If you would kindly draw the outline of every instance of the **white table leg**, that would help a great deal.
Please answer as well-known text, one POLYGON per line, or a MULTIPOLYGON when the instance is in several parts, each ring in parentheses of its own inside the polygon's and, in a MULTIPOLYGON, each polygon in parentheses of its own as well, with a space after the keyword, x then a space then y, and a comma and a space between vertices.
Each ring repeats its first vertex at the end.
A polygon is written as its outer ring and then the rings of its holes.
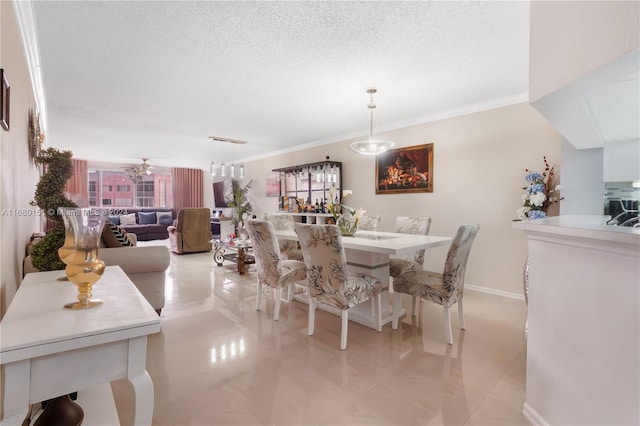
MULTIPOLYGON (((376 277, 383 283, 389 285, 390 280, 389 273, 389 255, 385 254, 351 249, 345 249, 347 260, 347 264, 350 271, 362 273, 376 277)), ((349 320, 377 330, 378 326, 377 315, 375 311, 374 300, 370 299, 362 303, 349 309, 349 320)), ((380 296, 379 307, 380 305, 381 327, 392 321, 392 315, 391 304, 389 300, 389 292, 385 289, 380 296)), ((327 305, 319 304, 318 308, 341 316, 340 310, 327 305)), ((307 298, 297 294, 294 299, 308 303, 307 298)), ((404 315, 404 310, 401 309, 399 315, 404 315)))
MULTIPOLYGON (((27 359, 5 365, 4 370, 5 374, 4 381, 4 389, 9 391, 3 392, 4 396, 4 419, 7 420, 12 416, 23 416, 18 420, 22 420, 28 409, 30 403, 29 398, 31 366, 31 362, 27 359)), ((5 423, 3 420, 3 424, 13 423, 13 421, 5 423)))
MULTIPOLYGON (((345 249, 349 270, 353 272, 357 272, 373 276, 377 278, 384 284, 388 286, 390 281, 389 268, 389 260, 390 256, 387 254, 351 249, 345 249)), ((376 300, 369 300, 361 304, 350 309, 350 319, 361 324, 378 330, 377 317, 374 304, 376 300)), ((380 306, 381 325, 384 325, 392 321, 392 313, 389 300, 389 292, 385 290, 381 295, 380 306)))
POLYGON ((134 392, 134 425, 151 425, 152 421, 154 401, 154 394, 153 383, 146 369, 146 350, 147 336, 143 336, 130 339, 129 344, 128 380, 132 384, 134 392))
POLYGON ((135 404, 134 409, 134 425, 151 425, 152 421, 154 401, 154 394, 153 383, 148 373, 145 371, 142 375, 127 378, 133 386, 134 392, 134 400, 135 404))

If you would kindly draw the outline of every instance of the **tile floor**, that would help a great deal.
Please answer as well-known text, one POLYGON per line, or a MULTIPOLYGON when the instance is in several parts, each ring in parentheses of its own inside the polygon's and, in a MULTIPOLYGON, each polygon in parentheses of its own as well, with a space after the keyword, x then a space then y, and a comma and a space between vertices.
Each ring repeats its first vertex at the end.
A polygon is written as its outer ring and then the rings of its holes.
MULTIPOLYGON (((269 295, 262 311, 255 311, 256 285, 254 272, 241 277, 230 266, 216 267, 210 253, 179 255, 171 254, 171 266, 167 272, 166 305, 162 313, 162 331, 148 338, 147 368, 155 384, 154 425, 411 425, 415 424, 472 425, 527 425, 522 413, 525 385, 526 352, 523 333, 526 311, 525 302, 471 291, 464 292, 466 331, 458 330, 456 307, 453 311, 454 346, 447 345, 443 330, 442 307, 424 301, 420 327, 409 316, 395 332, 387 324, 380 333, 355 323, 349 323, 348 350, 339 351, 340 317, 318 310, 315 336, 306 336, 307 306, 299 302, 283 303, 279 322, 272 321, 273 301, 269 295)), ((132 394, 127 381, 111 383, 122 425, 132 424, 132 394)))

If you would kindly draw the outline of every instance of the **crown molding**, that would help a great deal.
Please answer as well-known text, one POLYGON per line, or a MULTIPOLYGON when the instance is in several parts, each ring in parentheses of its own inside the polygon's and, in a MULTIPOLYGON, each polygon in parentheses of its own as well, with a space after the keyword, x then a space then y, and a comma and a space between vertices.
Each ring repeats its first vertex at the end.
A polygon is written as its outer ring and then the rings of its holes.
POLYGON ((40 114, 41 126, 42 131, 46 136, 47 126, 47 118, 45 97, 41 71, 39 52, 37 38, 35 28, 35 17, 33 11, 31 0, 12 0, 13 4, 18 28, 22 42, 30 77, 37 110, 40 114))
MULTIPOLYGON (((409 127, 446 119, 499 108, 529 101, 529 94, 526 92, 511 96, 505 97, 452 109, 389 124, 385 126, 381 126, 377 129, 376 134, 380 133, 409 127)), ((246 158, 242 161, 252 161, 272 157, 302 150, 334 143, 363 137, 362 132, 353 132, 315 141, 294 147, 252 157, 246 158)))

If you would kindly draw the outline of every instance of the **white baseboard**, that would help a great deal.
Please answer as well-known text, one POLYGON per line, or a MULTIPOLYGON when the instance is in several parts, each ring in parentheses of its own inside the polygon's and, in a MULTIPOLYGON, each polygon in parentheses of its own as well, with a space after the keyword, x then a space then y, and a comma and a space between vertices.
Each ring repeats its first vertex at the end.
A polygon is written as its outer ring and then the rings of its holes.
POLYGON ((473 290, 476 291, 495 295, 525 301, 524 294, 522 294, 498 290, 486 287, 469 284, 465 284, 465 289, 473 290))
POLYGON ((546 426, 550 425, 530 406, 525 400, 523 407, 523 415, 530 424, 536 426, 546 426))

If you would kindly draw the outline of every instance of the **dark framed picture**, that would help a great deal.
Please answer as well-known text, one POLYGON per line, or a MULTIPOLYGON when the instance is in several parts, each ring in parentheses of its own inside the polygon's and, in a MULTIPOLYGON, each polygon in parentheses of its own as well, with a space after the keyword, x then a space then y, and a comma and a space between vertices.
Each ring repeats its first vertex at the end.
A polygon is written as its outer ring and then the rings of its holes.
POLYGON ((376 194, 408 193, 417 192, 433 192, 433 143, 390 150, 376 157, 376 190, 376 194))
POLYGON ((8 131, 10 127, 10 87, 7 80, 5 70, 0 68, 0 79, 1 83, 0 100, 1 107, 0 124, 2 128, 8 131))

